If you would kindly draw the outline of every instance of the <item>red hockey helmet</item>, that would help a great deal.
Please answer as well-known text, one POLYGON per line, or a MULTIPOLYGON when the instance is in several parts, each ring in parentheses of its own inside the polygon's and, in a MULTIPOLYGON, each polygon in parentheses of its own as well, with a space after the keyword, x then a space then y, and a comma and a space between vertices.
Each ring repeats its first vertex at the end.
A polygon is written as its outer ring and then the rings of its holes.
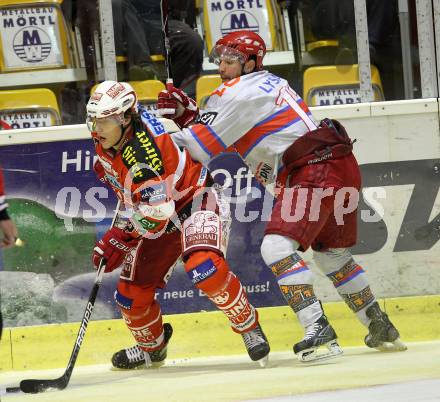
POLYGON ((250 56, 256 56, 256 70, 263 70, 263 59, 266 53, 266 47, 263 39, 255 32, 244 30, 229 33, 217 41, 211 52, 210 57, 215 63, 219 64, 221 56, 233 56, 243 64, 249 60, 250 56))

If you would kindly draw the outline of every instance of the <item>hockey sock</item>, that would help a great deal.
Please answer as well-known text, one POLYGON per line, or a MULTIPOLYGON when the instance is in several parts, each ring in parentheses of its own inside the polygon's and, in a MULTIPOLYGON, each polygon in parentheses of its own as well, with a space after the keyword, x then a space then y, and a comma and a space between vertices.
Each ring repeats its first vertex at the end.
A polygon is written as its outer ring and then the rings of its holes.
POLYGON ((365 272, 360 265, 356 263, 350 253, 345 249, 331 249, 323 253, 315 253, 315 259, 328 278, 330 279, 338 292, 348 306, 357 316, 361 323, 368 328, 371 320, 366 316, 366 310, 371 304, 375 302, 375 298, 368 283, 365 272))
POLYGON ((280 235, 265 235, 261 248, 263 259, 275 276, 284 298, 296 314, 302 326, 305 328, 317 321, 323 314, 322 308, 314 293, 313 286, 313 275, 306 263, 296 251, 299 245, 296 241, 280 235))

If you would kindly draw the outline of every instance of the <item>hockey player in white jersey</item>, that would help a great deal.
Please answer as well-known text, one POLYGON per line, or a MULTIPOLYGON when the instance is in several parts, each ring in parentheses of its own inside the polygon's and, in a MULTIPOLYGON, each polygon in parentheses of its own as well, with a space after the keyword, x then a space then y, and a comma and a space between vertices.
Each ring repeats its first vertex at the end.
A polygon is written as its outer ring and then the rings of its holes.
POLYGON ((325 316, 322 305, 314 293, 312 272, 298 252, 311 247, 314 251, 314 261, 332 282, 343 299, 369 331, 364 340, 367 346, 381 350, 405 350, 406 346, 400 341, 398 331, 380 308, 370 288, 364 270, 355 261, 347 248, 355 245, 357 238, 356 212, 361 180, 359 167, 352 152, 352 142, 338 121, 326 119, 321 122, 316 122, 306 104, 285 80, 263 69, 263 60, 266 50, 265 43, 258 34, 248 31, 236 31, 218 40, 211 53, 211 59, 218 65, 222 83, 209 97, 205 110, 199 112, 196 103, 179 89, 171 88, 159 94, 158 109, 163 116, 174 120, 182 130, 173 134, 176 143, 188 149, 192 157, 206 165, 213 157, 231 148, 238 152, 261 183, 271 189, 276 198, 261 247, 262 257, 275 276, 283 296, 296 314, 305 331, 305 337, 292 348, 301 362, 337 356, 343 352, 337 342, 337 335, 325 316), (328 350, 319 350, 324 344, 328 350))

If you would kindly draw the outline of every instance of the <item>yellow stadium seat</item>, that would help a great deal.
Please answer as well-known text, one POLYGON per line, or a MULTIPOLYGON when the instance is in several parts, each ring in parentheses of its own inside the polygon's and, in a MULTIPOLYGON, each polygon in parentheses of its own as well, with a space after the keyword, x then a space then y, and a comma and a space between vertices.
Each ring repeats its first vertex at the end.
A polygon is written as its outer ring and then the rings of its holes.
POLYGON ((196 83, 196 101, 199 107, 203 109, 210 94, 222 83, 220 76, 221 75, 215 74, 211 75, 206 75, 199 77, 196 83))
POLYGON ((33 128, 57 125, 61 124, 60 112, 55 94, 50 89, 41 88, 36 89, 4 90, 0 91, 0 124, 3 129, 33 128))
POLYGON ((2 17, 2 23, 0 27, 0 72, 18 72, 32 70, 38 70, 62 68, 70 68, 74 63, 70 32, 66 25, 61 8, 62 0, 0 0, 0 13, 2 17))
POLYGON ((157 100, 159 92, 165 89, 165 85, 161 81, 157 80, 147 80, 143 81, 131 81, 130 83, 133 87, 137 94, 140 103, 145 104, 157 103, 157 100))
POLYGON ((317 49, 323 48, 327 48, 331 47, 334 48, 338 48, 339 46, 339 41, 337 40, 332 39, 328 39, 326 40, 321 40, 309 42, 306 45, 306 50, 307 52, 311 52, 317 49))
MULTIPOLYGON (((154 55, 150 55, 151 60, 154 62, 160 62, 165 61, 165 57, 161 54, 158 54, 154 55)), ((119 63, 124 63, 128 62, 128 56, 118 55, 116 57, 116 62, 119 63)))
MULTIPOLYGON (((303 80, 303 98, 309 106, 320 106, 359 103, 361 101, 359 93, 359 84, 358 65, 344 65, 342 66, 321 66, 311 67, 305 70, 303 80)), ((371 79, 374 96, 374 101, 382 101, 385 99, 379 72, 376 67, 371 65, 371 79)))

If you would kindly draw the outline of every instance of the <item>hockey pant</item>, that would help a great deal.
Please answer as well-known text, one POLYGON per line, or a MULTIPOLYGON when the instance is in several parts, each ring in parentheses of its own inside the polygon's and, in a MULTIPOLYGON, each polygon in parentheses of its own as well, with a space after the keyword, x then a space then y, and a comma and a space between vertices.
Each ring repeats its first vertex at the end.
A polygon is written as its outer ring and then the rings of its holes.
MULTIPOLYGON (((305 328, 317 321, 323 313, 322 308, 314 293, 313 286, 313 274, 306 263, 298 253, 299 243, 294 240, 284 236, 269 234, 264 237, 261 249, 262 257, 275 276, 281 291, 287 302, 297 315, 301 325, 305 328)), ((355 312, 361 322, 368 327, 370 321, 364 312, 375 300, 367 281, 364 270, 357 264, 347 249, 329 249, 324 252, 314 252, 314 259, 320 269, 330 279, 341 296, 353 312, 355 312)))

